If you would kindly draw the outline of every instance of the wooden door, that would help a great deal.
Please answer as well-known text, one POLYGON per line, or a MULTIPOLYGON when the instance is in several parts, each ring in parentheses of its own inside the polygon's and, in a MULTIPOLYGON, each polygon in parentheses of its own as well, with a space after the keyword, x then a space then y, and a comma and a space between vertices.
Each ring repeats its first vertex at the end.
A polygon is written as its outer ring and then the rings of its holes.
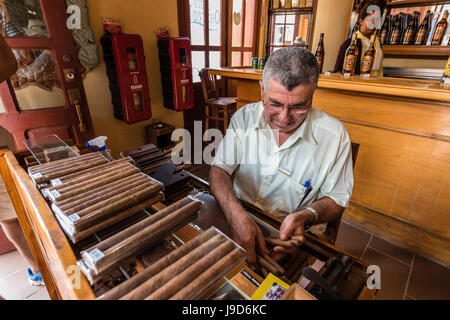
POLYGON ((17 150, 25 149, 24 140, 27 139, 56 133, 61 139, 71 139, 77 143, 82 143, 94 137, 94 133, 81 76, 82 68, 77 57, 77 53, 71 31, 67 26, 67 8, 64 0, 0 0, 2 13, 0 17, 0 30, 17 58, 20 70, 7 81, 0 84, 0 125, 12 135, 17 150))

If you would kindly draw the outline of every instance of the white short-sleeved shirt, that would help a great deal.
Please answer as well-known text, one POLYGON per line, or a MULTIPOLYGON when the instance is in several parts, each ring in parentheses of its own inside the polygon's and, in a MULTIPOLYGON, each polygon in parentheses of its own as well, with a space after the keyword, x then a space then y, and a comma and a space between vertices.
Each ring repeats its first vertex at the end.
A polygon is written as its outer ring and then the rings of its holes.
POLYGON ((336 119, 319 110, 312 108, 299 128, 279 147, 273 131, 265 119, 263 104, 259 102, 244 106, 234 113, 226 135, 220 144, 212 164, 221 168, 231 175, 235 173, 233 187, 237 197, 258 207, 281 219, 303 207, 307 206, 318 199, 326 196, 331 198, 339 205, 343 207, 347 206, 351 197, 353 185, 353 176, 351 152, 351 144, 348 133, 342 123, 336 119), (312 189, 305 198, 308 182, 312 189))

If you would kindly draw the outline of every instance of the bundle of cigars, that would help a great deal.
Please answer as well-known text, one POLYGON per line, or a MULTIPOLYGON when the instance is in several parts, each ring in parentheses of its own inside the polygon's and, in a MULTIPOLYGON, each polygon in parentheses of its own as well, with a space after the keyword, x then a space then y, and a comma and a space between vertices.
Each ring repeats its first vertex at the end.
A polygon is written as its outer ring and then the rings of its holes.
POLYGON ((245 251, 213 226, 196 237, 192 239, 130 278, 97 298, 99 300, 138 300, 142 299, 151 300, 180 300, 201 299, 230 271, 245 260, 245 251))
POLYGON ((139 168, 133 165, 133 161, 130 157, 109 161, 100 153, 96 152, 32 167, 28 169, 33 181, 38 185, 46 183, 45 187, 41 187, 41 191, 51 203, 51 207, 60 225, 68 237, 75 243, 88 237, 98 231, 115 224, 165 199, 162 193, 163 185, 156 180, 141 172, 139 168))
POLYGON ((188 196, 134 224, 92 246, 80 252, 82 259, 77 262, 80 268, 90 283, 94 283, 105 275, 128 259, 141 253, 161 242, 174 232, 187 224, 197 218, 198 212, 202 206, 202 202, 193 197, 188 196))

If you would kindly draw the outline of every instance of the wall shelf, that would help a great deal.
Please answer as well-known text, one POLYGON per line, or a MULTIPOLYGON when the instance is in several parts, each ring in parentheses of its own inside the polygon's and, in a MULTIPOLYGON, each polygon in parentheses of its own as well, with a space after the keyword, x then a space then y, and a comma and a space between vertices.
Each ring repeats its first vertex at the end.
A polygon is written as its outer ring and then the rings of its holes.
POLYGON ((269 9, 269 12, 274 14, 281 13, 309 13, 313 12, 313 8, 311 7, 305 7, 301 8, 286 8, 272 9, 274 8, 269 9))
POLYGON ((420 56, 450 56, 450 46, 436 46, 414 45, 383 45, 383 53, 386 55, 397 55, 420 56))
POLYGON ((442 4, 450 2, 449 0, 403 0, 401 1, 388 1, 386 5, 386 6, 391 7, 413 6, 415 5, 420 6, 429 4, 430 5, 442 4))

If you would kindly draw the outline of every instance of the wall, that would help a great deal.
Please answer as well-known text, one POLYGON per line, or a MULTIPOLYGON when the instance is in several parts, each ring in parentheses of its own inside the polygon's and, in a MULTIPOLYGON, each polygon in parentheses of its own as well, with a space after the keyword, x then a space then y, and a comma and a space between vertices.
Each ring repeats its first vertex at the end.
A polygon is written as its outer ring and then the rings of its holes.
POLYGON ((320 33, 324 33, 324 43, 325 55, 323 72, 333 69, 340 46, 344 40, 348 21, 351 9, 352 0, 317 0, 317 8, 312 46, 312 51, 315 52, 320 35, 320 33))
POLYGON ((101 61, 100 65, 85 75, 84 84, 96 136, 103 135, 108 136, 107 144, 111 149, 115 158, 120 152, 146 143, 144 126, 151 124, 154 119, 158 119, 175 126, 177 128, 183 127, 183 113, 172 111, 163 107, 163 103, 160 70, 156 37, 153 31, 162 26, 169 26, 170 36, 178 36, 177 0, 158 1, 154 0, 92 0, 88 2, 90 24, 95 37, 101 61), (103 34, 102 17, 122 19, 124 33, 133 34, 140 34, 143 39, 152 108, 152 119, 130 125, 115 118, 111 98, 100 39, 103 34))

